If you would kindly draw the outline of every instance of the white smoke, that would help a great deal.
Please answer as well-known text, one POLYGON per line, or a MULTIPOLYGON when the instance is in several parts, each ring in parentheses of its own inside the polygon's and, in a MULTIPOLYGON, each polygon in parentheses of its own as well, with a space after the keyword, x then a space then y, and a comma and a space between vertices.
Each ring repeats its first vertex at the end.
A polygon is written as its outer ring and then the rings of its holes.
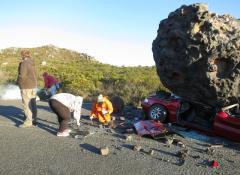
POLYGON ((10 100, 21 99, 21 95, 19 87, 15 85, 9 84, 7 85, 0 85, 0 99, 3 100, 10 100))

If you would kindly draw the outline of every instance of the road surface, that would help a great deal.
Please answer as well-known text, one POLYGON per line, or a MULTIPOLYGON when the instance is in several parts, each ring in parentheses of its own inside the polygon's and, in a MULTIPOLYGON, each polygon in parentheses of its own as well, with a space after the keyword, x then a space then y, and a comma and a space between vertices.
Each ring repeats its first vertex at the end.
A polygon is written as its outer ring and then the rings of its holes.
POLYGON ((56 133, 58 126, 56 116, 51 111, 46 102, 38 102, 38 126, 30 128, 20 128, 17 126, 23 122, 23 114, 20 100, 2 101, 0 103, 0 174, 7 175, 73 175, 77 174, 92 175, 108 175, 112 174, 117 175, 147 175, 158 174, 188 175, 199 174, 203 175, 212 174, 240 174, 240 145, 222 139, 223 148, 215 148, 213 154, 206 152, 206 148, 208 148, 208 143, 197 139, 186 138, 186 139, 180 138, 188 148, 182 148, 176 145, 171 145, 169 148, 165 143, 148 138, 141 138, 132 133, 132 140, 126 140, 123 134, 117 130, 103 129, 90 125, 88 118, 83 116, 88 115, 90 104, 84 104, 82 112, 82 125, 80 130, 84 131, 88 130, 94 133, 85 137, 75 138, 77 131, 67 138, 62 138, 56 137, 56 133), (109 147, 110 152, 108 156, 101 156, 98 149, 105 146, 109 147), (183 163, 177 153, 183 149, 187 149, 188 153, 183 163), (210 164, 212 160, 216 160, 220 163, 218 168, 212 168, 210 164), (143 148, 139 151, 135 151, 131 148, 136 144, 143 148), (149 155, 149 150, 154 150, 153 155, 149 155))

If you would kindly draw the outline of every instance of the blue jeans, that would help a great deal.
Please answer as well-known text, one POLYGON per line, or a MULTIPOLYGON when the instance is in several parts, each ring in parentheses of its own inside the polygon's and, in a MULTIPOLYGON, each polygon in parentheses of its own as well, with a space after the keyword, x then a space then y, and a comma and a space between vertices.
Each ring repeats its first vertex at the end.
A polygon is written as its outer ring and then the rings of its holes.
POLYGON ((57 89, 56 84, 54 86, 53 84, 50 88, 50 92, 52 96, 56 94, 57 93, 57 89))

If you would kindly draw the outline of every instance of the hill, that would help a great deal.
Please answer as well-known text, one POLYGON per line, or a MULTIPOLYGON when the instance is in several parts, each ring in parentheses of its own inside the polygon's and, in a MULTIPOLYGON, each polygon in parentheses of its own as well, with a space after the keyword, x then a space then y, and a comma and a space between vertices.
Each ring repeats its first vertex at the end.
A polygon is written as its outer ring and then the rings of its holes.
MULTIPOLYGON (((34 48, 30 48, 32 55, 35 60, 37 68, 39 87, 43 87, 42 73, 46 71, 54 75, 63 83, 65 91, 78 95, 80 95, 87 99, 90 99, 100 93, 102 93, 111 97, 117 95, 123 98, 126 103, 132 103, 136 104, 144 97, 155 91, 164 89, 159 80, 154 66, 150 67, 118 67, 98 62, 96 59, 86 54, 73 51, 62 48, 59 48, 52 45, 45 46, 34 48)), ((17 73, 17 69, 20 59, 20 54, 21 48, 8 48, 0 51, 0 84, 16 83, 17 73)))

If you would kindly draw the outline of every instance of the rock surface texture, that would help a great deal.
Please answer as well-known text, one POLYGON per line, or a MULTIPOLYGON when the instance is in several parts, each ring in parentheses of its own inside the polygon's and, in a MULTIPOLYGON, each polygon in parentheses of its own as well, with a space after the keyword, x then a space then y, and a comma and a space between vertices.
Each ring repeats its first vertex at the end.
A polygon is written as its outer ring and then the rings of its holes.
POLYGON ((190 101, 195 101, 214 106, 217 104, 225 105, 230 103, 234 103, 238 101, 240 88, 240 31, 240 22, 229 15, 224 15, 220 16, 214 13, 209 12, 207 4, 194 4, 187 6, 182 6, 175 11, 170 13, 167 19, 162 20, 159 26, 157 37, 153 42, 152 49, 157 71, 162 83, 170 90, 174 93, 190 101))

